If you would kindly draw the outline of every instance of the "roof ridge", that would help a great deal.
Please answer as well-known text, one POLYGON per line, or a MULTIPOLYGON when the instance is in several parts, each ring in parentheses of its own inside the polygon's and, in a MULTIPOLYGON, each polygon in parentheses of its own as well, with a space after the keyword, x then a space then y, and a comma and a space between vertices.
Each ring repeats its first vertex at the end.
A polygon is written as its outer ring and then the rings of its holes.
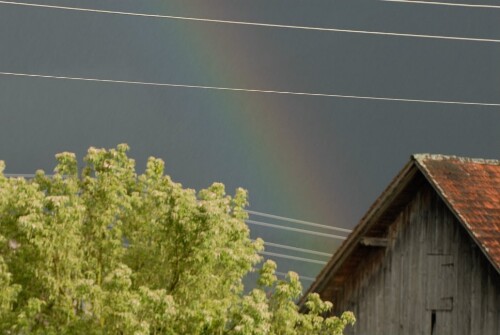
POLYGON ((457 160, 463 163, 473 163, 489 165, 500 165, 500 160, 494 159, 473 158, 453 155, 434 154, 426 153, 419 153, 411 155, 413 159, 422 164, 424 160, 428 159, 437 161, 442 160, 457 160))

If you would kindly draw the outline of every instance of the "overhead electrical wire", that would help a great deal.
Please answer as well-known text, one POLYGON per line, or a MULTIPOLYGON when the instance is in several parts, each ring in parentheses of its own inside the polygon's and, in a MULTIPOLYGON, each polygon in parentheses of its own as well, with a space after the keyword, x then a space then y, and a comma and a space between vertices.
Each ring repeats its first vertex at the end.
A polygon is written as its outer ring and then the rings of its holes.
MULTIPOLYGON (((325 265, 326 261, 317 260, 308 258, 300 257, 279 253, 264 251, 258 252, 263 255, 294 260, 299 261, 318 264, 325 265)), ((264 242, 264 245, 279 248, 285 249, 307 253, 315 254, 316 255, 329 257, 333 255, 331 254, 325 253, 308 249, 301 248, 285 245, 269 242, 264 242)), ((4 174, 4 176, 9 177, 34 177, 34 174, 4 174)), ((314 278, 310 277, 301 276, 300 278, 314 281, 314 278)), ((308 232, 313 234, 316 232, 308 232)), ((265 224, 260 222, 259 222, 259 224, 265 224)), ((287 274, 282 273, 283 276, 287 274)), ((286 227, 280 227, 283 228, 288 228, 286 227)))
MULTIPOLYGON (((421 38, 455 40, 481 42, 500 43, 499 39, 490 39, 435 35, 412 34, 357 30, 276 24, 199 18, 151 14, 117 11, 101 10, 86 8, 46 5, 6 1, 0 1, 0 4, 34 7, 97 13, 146 17, 192 21, 264 27, 310 30, 316 31, 350 33, 421 38)), ((358 99, 396 101, 428 103, 491 106, 500 107, 500 103, 489 103, 454 101, 430 100, 377 97, 346 95, 265 90, 193 85, 116 80, 89 78, 54 76, 7 72, 0 72, 1 75, 5 75, 54 79, 75 80, 101 82, 156 86, 163 86, 183 88, 191 88, 249 92, 315 96, 358 99)), ((482 8, 491 8, 500 9, 500 6, 425 1, 405 0, 380 0, 386 2, 414 4, 435 5, 482 8)), ((313 223, 250 210, 249 214, 302 224, 349 233, 350 230, 313 223)), ((340 239, 345 239, 345 237, 270 224, 251 220, 247 220, 248 223, 275 228, 340 239)), ((326 264, 326 262, 312 259, 270 252, 262 251, 263 255, 283 258, 319 264, 326 264)), ((331 256, 331 254, 268 242, 264 243, 269 246, 325 256, 331 256)), ((4 174, 5 176, 22 177, 33 177, 33 174, 4 174)), ((314 277, 300 276, 301 279, 315 281, 314 277)), ((282 276, 288 275, 279 271, 275 273, 282 276)))
MULTIPOLYGON (((267 226, 271 228, 275 228, 288 230, 302 232, 315 235, 330 237, 345 239, 345 237, 338 236, 334 235, 319 233, 314 231, 310 231, 306 230, 289 227, 282 226, 250 220, 246 220, 246 222, 251 221, 250 223, 263 226, 267 226)), ((302 248, 286 245, 269 242, 264 241, 264 245, 268 245, 268 246, 296 251, 301 252, 313 254, 321 256, 330 257, 333 255, 331 254, 322 252, 309 249, 302 248)), ((31 178, 35 177, 35 174, 4 173, 3 175, 6 177, 16 177, 31 178)), ((270 217, 274 217, 274 215, 265 213, 258 212, 261 214, 264 214, 270 217)), ((289 219, 293 222, 294 219, 289 219)))
POLYGON ((333 256, 331 254, 317 251, 309 249, 295 247, 287 245, 280 244, 264 241, 264 245, 266 245, 272 247, 290 250, 295 251, 312 254, 320 256, 329 257, 333 256))
MULTIPOLYGON (((307 276, 303 276, 299 274, 299 279, 304 280, 311 281, 315 281, 316 279, 317 278, 307 276)), ((287 277, 288 275, 287 273, 275 271, 275 274, 283 277, 287 277)))
POLYGON ((406 0, 381 0, 379 1, 388 2, 402 3, 409 4, 417 4, 432 5, 451 6, 462 7, 477 8, 496 9, 500 9, 500 5, 486 5, 478 4, 458 3, 442 2, 428 1, 406 0))
POLYGON ((61 80, 84 81, 91 82, 110 83, 125 84, 149 86, 183 88, 200 89, 242 92, 273 94, 320 97, 343 98, 348 99, 371 100, 404 102, 425 103, 439 104, 462 105, 467 105, 491 107, 500 107, 500 103, 489 103, 475 102, 455 101, 433 100, 382 97, 347 95, 320 93, 314 93, 287 91, 237 88, 213 86, 193 85, 166 83, 148 82, 121 80, 104 79, 77 77, 46 75, 28 73, 8 72, 1 71, 0 75, 9 76, 39 78, 61 80))
POLYGON ((334 230, 342 232, 349 233, 352 231, 348 229, 347 229, 319 224, 306 221, 289 218, 281 216, 264 213, 251 210, 246 210, 246 212, 253 215, 265 217, 275 219, 306 225, 320 228, 334 230))
POLYGON ((285 226, 284 226, 273 224, 258 221, 250 220, 246 220, 246 222, 253 225, 257 225, 272 228, 285 230, 297 232, 306 234, 319 236, 336 239, 341 240, 345 240, 346 238, 347 237, 336 235, 319 232, 302 229, 285 226))
POLYGON ((270 252, 264 251, 259 252, 259 254, 260 254, 268 256, 283 258, 305 262, 319 264, 324 265, 328 262, 318 260, 300 257, 293 256, 279 253, 270 252))
MULTIPOLYGON (((308 249, 301 248, 269 242, 264 242, 264 244, 273 247, 281 248, 291 250, 308 253, 314 254, 322 256, 329 257, 333 255, 331 254, 308 249)), ((250 220, 245 221, 251 221, 251 223, 263 226, 270 226, 271 228, 275 228, 296 231, 302 232, 306 232, 317 236, 317 232, 300 229, 289 227, 282 226, 250 220)), ((8 173, 7 173, 2 174, 6 177, 11 177, 34 178, 35 174, 8 173)), ((319 236, 323 236, 330 237, 334 236, 337 238, 345 239, 345 237, 327 234, 319 233, 319 236)), ((278 217, 275 215, 259 212, 258 213, 264 216, 271 217, 278 217)), ((287 218, 290 222, 301 221, 296 219, 287 218)), ((318 226, 323 226, 322 224, 318 226)), ((325 226, 331 228, 333 227, 325 226)))
POLYGON ((254 22, 227 20, 212 19, 178 16, 140 13, 134 12, 116 11, 77 7, 38 4, 9 1, 0 1, 0 4, 22 6, 61 10, 107 14, 132 16, 162 19, 168 19, 214 23, 262 27, 277 28, 296 29, 314 31, 330 32, 347 33, 373 35, 400 37, 422 38, 431 39, 452 40, 493 43, 500 43, 499 39, 475 38, 454 36, 434 35, 419 34, 399 33, 375 31, 344 29, 307 26, 276 24, 254 22))
MULTIPOLYGON (((299 279, 302 280, 311 281, 315 281, 316 279, 315 277, 307 276, 302 275, 296 271, 292 271, 299 275, 299 279)), ((275 271, 274 274, 278 276, 286 278, 288 275, 288 273, 277 271, 275 271)))

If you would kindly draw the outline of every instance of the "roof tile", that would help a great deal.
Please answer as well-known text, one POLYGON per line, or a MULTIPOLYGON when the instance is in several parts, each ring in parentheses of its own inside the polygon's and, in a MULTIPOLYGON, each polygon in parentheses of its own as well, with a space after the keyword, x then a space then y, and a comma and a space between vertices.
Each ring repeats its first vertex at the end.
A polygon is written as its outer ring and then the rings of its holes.
POLYGON ((420 167, 448 203, 451 209, 462 222, 485 253, 496 266, 500 269, 500 161, 463 158, 452 156, 430 155, 415 155, 414 157, 420 167))

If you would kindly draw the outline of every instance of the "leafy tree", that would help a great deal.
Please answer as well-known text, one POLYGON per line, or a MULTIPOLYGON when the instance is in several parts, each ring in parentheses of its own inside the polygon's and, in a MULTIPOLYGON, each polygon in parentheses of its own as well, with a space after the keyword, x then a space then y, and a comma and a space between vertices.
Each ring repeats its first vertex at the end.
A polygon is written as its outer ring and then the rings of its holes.
POLYGON ((245 295, 241 279, 259 264, 261 258, 257 253, 263 249, 263 240, 251 241, 245 224, 247 197, 245 190, 238 189, 233 197, 226 195, 223 185, 217 183, 197 193, 174 182, 164 174, 164 162, 150 157, 144 174, 137 176, 133 160, 127 157, 128 146, 120 145, 110 150, 90 148, 84 160, 86 166, 79 173, 74 153, 61 153, 56 156, 58 163, 53 176, 47 176, 40 170, 33 179, 7 178, 3 175, 4 164, 0 160, 0 333, 5 334, 322 334, 341 334, 346 325, 354 323, 354 316, 348 312, 339 317, 323 317, 332 307, 331 303, 324 302, 316 295, 311 295, 307 303, 309 314, 300 314, 294 302, 302 290, 297 274, 290 272, 286 280, 277 280, 275 274, 276 264, 268 260, 260 268, 259 286, 245 295))

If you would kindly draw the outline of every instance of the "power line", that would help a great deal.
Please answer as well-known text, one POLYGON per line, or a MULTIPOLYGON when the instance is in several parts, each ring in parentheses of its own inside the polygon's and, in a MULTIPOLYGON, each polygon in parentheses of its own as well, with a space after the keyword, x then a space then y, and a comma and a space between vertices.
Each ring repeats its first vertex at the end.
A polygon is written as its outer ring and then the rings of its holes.
MULTIPOLYGON (((313 254, 321 256, 330 257, 333 255, 331 254, 317 251, 309 249, 301 248, 280 244, 269 242, 264 241, 264 245, 268 245, 268 246, 291 250, 296 251, 313 254)), ((30 178, 34 178, 35 174, 10 173, 9 173, 2 174, 6 177, 15 177, 30 178)), ((274 228, 288 229, 288 227, 273 225, 260 222, 257 224, 264 225, 270 225, 274 228)), ((269 217, 279 217, 271 214, 257 212, 260 214, 264 214, 269 217)), ((292 219, 286 218, 292 222, 297 221, 301 221, 299 220, 292 219)), ((323 234, 321 236, 327 235, 329 237, 335 235, 323 234)), ((257 223, 257 221, 247 220, 247 224, 249 221, 257 223)), ((314 231, 309 233, 315 233, 314 231)), ((49 174, 45 176, 50 176, 49 174)), ((290 228, 294 229, 295 232, 295 228, 290 228)), ((251 211, 246 211, 249 212, 251 211)))
POLYGON ((247 210, 247 213, 254 215, 259 216, 276 219, 300 224, 312 226, 321 228, 326 229, 328 229, 349 233, 352 231, 348 229, 347 229, 329 226, 310 222, 306 221, 289 218, 270 214, 255 211, 249 210, 247 210))
POLYGON ((319 264, 324 265, 328 262, 324 261, 323 261, 306 258, 293 256, 277 253, 263 251, 259 252, 259 253, 263 255, 276 257, 294 260, 306 262, 319 264))
POLYGON ((500 9, 500 6, 496 5, 488 5, 474 4, 456 3, 442 2, 428 1, 406 0, 381 0, 379 1, 390 2, 402 3, 411 4, 417 4, 434 5, 451 6, 464 7, 479 8, 500 9))
MULTIPOLYGON (((247 224, 248 223, 264 226, 267 226, 273 228, 282 229, 301 232, 305 232, 309 234, 330 237, 345 239, 345 237, 338 236, 334 235, 320 233, 299 229, 288 227, 281 226, 250 220, 246 220, 247 224)), ((333 255, 331 254, 317 251, 308 249, 301 248, 285 245, 269 242, 264 241, 264 245, 285 249, 307 253, 314 254, 321 256, 330 257, 333 255)), ((6 177, 17 177, 32 178, 36 175, 32 174, 2 174, 6 177)), ((271 214, 268 215, 272 216, 271 214)))
MULTIPOLYGON (((299 279, 310 281, 314 281, 317 279, 313 277, 303 276, 299 274, 299 279)), ((283 277, 289 276, 288 275, 287 273, 275 271, 275 274, 279 275, 283 277)))
POLYGON ((267 227, 279 229, 292 231, 306 234, 320 236, 325 237, 342 240, 343 240, 347 239, 343 236, 336 235, 318 232, 301 229, 284 226, 277 225, 251 220, 246 220, 246 223, 267 227))
MULTIPOLYGON (((308 249, 301 248, 285 245, 274 243, 268 242, 264 242, 264 244, 269 246, 274 247, 307 253, 315 254, 317 255, 330 257, 332 254, 325 253, 308 249)), ((321 264, 323 265, 327 263, 324 261, 316 260, 307 258, 299 257, 278 253, 264 251, 258 252, 264 255, 277 257, 307 262, 312 263, 321 264)), ((34 174, 4 174, 4 176, 9 177, 34 177, 34 174)), ((316 279, 309 277, 300 277, 304 279, 309 279, 314 281, 316 279)), ((281 228, 287 228, 289 227, 284 227, 278 226, 281 228)), ((263 223, 258 222, 262 225, 263 223)), ((311 233, 316 233, 314 232, 308 232, 311 233)))
POLYGON ((264 241, 264 245, 271 246, 269 247, 274 247, 284 249, 301 252, 306 253, 308 253, 321 256, 330 257, 333 255, 331 254, 317 251, 308 249, 301 248, 285 245, 274 243, 264 241))
MULTIPOLYGON (((311 281, 315 281, 316 279, 315 277, 305 276, 304 276, 300 274, 295 271, 292 272, 296 272, 299 276, 299 279, 302 280, 311 281)), ((277 271, 275 271, 274 274, 278 276, 285 277, 289 276, 288 275, 288 273, 277 271)))
POLYGON ((50 5, 35 4, 9 1, 0 1, 0 4, 23 6, 62 10, 84 12, 119 15, 166 19, 171 19, 189 21, 207 22, 212 23, 240 25, 276 28, 296 29, 314 31, 332 32, 361 34, 400 37, 425 38, 430 39, 455 40, 494 43, 500 43, 500 40, 496 39, 475 38, 451 36, 418 34, 399 33, 359 30, 305 26, 274 24, 254 22, 226 20, 200 18, 142 13, 93 9, 89 8, 73 7, 50 5))
POLYGON ((423 103, 461 105, 488 106, 491 107, 500 107, 500 103, 487 103, 475 102, 453 101, 434 100, 412 99, 380 97, 348 95, 315 93, 270 90, 237 88, 210 86, 162 83, 105 79, 59 76, 34 74, 10 72, 0 72, 0 75, 51 79, 62 80, 84 81, 91 82, 112 83, 162 87, 188 88, 197 89, 203 89, 225 91, 274 94, 304 96, 321 97, 342 98, 351 99, 370 100, 389 101, 408 102, 423 103))

